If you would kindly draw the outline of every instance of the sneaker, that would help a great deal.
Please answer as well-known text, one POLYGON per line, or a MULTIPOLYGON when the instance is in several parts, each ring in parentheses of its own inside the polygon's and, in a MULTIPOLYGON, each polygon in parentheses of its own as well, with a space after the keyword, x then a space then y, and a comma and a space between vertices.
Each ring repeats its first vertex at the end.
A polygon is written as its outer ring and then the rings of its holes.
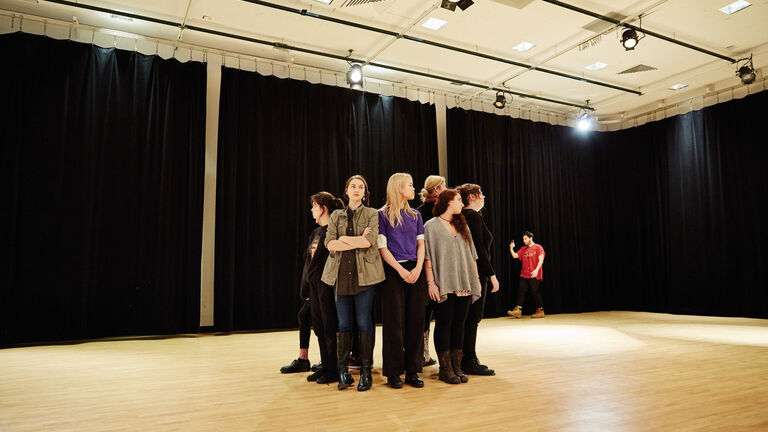
POLYGON ((300 358, 295 360, 289 365, 281 367, 280 370, 281 373, 289 373, 306 372, 310 371, 310 364, 309 360, 300 359, 300 358))
POLYGON ((542 308, 537 308, 536 312, 530 317, 533 318, 544 318, 545 316, 545 314, 542 308))
POLYGON ((512 310, 508 310, 507 313, 507 315, 513 318, 521 318, 522 314, 522 311, 519 305, 512 310))
POLYGON ((350 355, 348 363, 348 368, 354 369, 358 369, 361 367, 362 363, 361 359, 359 358, 354 357, 350 355))

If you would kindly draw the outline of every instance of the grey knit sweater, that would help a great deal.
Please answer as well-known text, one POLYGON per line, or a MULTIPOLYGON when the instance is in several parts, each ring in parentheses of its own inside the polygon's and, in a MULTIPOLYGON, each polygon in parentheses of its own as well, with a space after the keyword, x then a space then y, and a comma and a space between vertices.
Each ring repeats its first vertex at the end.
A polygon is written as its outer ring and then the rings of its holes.
POLYGON ((472 241, 466 242, 460 234, 453 236, 448 229, 442 223, 439 218, 435 217, 424 224, 426 251, 425 259, 431 261, 435 282, 439 289, 440 295, 439 303, 445 301, 448 294, 455 294, 459 296, 471 295, 473 302, 481 296, 481 286, 477 274, 476 265, 477 253, 472 241))

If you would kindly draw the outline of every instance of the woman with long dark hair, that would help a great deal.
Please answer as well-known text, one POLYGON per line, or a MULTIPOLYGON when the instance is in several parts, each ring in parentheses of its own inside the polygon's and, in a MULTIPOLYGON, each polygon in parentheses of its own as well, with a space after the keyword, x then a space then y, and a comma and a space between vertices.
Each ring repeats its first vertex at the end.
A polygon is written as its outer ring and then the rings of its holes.
POLYGON ((387 384, 393 388, 401 388, 404 384, 399 376, 405 372, 405 383, 417 388, 424 387, 424 382, 418 376, 423 366, 423 344, 424 310, 426 299, 426 284, 422 270, 425 253, 424 232, 421 214, 410 208, 408 201, 416 197, 412 177, 404 172, 391 175, 387 185, 387 204, 379 210, 379 228, 378 247, 384 261, 386 279, 380 287, 379 294, 381 298, 383 331, 383 373, 387 378, 387 384))
POLYGON ((369 191, 366 180, 361 175, 354 175, 346 181, 344 194, 349 203, 344 209, 336 210, 331 214, 325 240, 325 244, 330 253, 322 275, 322 281, 328 285, 335 287, 337 316, 339 321, 337 337, 337 364, 339 376, 338 390, 342 390, 355 383, 348 371, 348 364, 353 336, 353 321, 357 322, 360 341, 359 354, 362 361, 358 391, 366 391, 372 387, 371 369, 373 348, 373 326, 371 318, 376 285, 385 279, 381 256, 377 247, 371 247, 376 244, 379 231, 377 211, 368 207, 369 191))
POLYGON ((425 267, 430 298, 439 303, 435 307, 436 318, 434 341, 439 363, 439 379, 451 385, 469 381, 461 368, 465 321, 467 316, 469 305, 480 297, 481 289, 476 263, 477 255, 466 221, 462 214, 463 206, 460 193, 453 189, 447 189, 439 194, 438 199, 433 210, 435 217, 425 224, 426 255, 425 267))
POLYGON ((321 364, 319 369, 307 377, 308 381, 315 381, 320 384, 338 381, 338 371, 336 363, 336 334, 338 321, 335 304, 333 287, 327 285, 321 281, 322 273, 329 254, 328 250, 325 246, 325 240, 331 213, 336 210, 344 207, 343 201, 326 192, 320 192, 310 196, 311 213, 315 221, 319 226, 313 230, 309 238, 308 250, 305 262, 303 279, 309 287, 308 295, 311 303, 311 309, 312 326, 317 337, 321 359, 321 364))
POLYGON ((495 375, 495 371, 480 363, 476 353, 476 344, 478 327, 483 315, 485 301, 487 294, 487 287, 489 280, 492 286, 491 293, 499 291, 499 284, 493 267, 491 263, 490 253, 493 236, 488 228, 480 211, 485 207, 485 197, 479 185, 468 183, 457 188, 461 196, 464 207, 462 214, 466 219, 478 257, 477 264, 481 287, 481 297, 470 305, 465 327, 462 365, 462 369, 465 373, 473 375, 495 375))

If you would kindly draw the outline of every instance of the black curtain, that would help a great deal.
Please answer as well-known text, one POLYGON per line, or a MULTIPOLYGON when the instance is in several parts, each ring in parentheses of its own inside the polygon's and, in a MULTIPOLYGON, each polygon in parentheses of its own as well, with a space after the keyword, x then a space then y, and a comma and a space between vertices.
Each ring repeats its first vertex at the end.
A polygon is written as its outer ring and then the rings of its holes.
POLYGON ((418 191, 426 176, 438 172, 435 107, 397 98, 364 93, 347 89, 259 75, 255 73, 224 68, 222 78, 218 149, 214 320, 216 329, 223 331, 297 327, 296 315, 300 301, 298 291, 307 237, 315 225, 310 213, 309 195, 324 190, 340 197, 347 177, 361 173, 367 180, 371 193, 371 206, 377 208, 384 204, 386 181, 395 172, 411 172, 418 191))
POLYGON ((0 81, 6 84, 3 94, 7 111, 0 119, 2 166, 0 186, 5 202, 0 213, 0 312, 3 343, 80 339, 107 336, 175 333, 199 330, 200 270, 203 191, 206 65, 162 59, 158 57, 17 33, 0 36, 0 50, 8 61, 0 69, 0 81))
POLYGON ((509 257, 508 244, 512 237, 520 247, 522 230, 531 229, 548 253, 544 266, 544 307, 550 312, 575 312, 613 309, 726 316, 768 317, 768 254, 766 250, 768 206, 764 197, 768 184, 768 145, 760 119, 768 109, 768 92, 622 131, 583 134, 570 128, 457 109, 447 111, 449 179, 451 183, 472 182, 480 184, 488 198, 485 215, 496 238, 494 258, 504 291, 489 298, 486 316, 499 316, 514 303, 521 264, 509 257))

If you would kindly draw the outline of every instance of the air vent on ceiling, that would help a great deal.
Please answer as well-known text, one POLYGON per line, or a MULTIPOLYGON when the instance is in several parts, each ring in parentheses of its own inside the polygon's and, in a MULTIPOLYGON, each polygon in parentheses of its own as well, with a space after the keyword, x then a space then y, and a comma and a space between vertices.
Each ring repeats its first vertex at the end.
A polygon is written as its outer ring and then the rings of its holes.
POLYGON ((522 9, 527 6, 534 1, 532 0, 491 0, 493 1, 500 4, 518 9, 522 9))
MULTIPOLYGON (((616 25, 601 19, 598 19, 593 21, 582 27, 587 30, 597 33, 601 33, 606 30, 616 25)), ((615 12, 607 12, 606 16, 618 21, 622 21, 627 17, 615 12)))
POLYGON ((347 0, 340 6, 343 7, 347 7, 356 6, 364 4, 374 3, 379 2, 385 0, 347 0))
POLYGON ((648 71, 657 70, 657 68, 650 66, 642 64, 640 64, 633 67, 620 72, 618 73, 621 74, 625 74, 643 72, 648 71))

